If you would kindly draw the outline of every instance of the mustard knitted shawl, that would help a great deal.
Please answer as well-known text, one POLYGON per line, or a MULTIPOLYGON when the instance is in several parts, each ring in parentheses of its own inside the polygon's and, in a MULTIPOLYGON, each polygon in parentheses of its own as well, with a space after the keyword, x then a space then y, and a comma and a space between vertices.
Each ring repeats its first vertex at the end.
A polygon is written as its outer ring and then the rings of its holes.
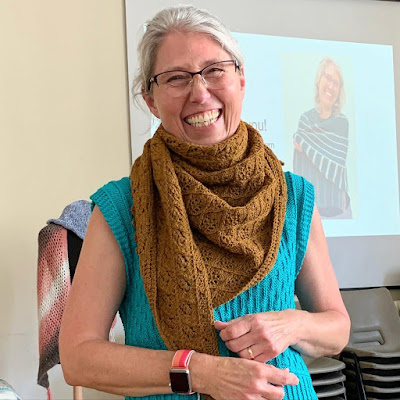
POLYGON ((146 292, 160 334, 168 350, 192 349, 213 355, 219 355, 213 315, 214 308, 228 301, 262 280, 273 267, 277 257, 285 216, 287 196, 285 179, 280 162, 269 148, 265 146, 259 133, 250 125, 240 121, 237 133, 219 144, 204 146, 184 142, 169 133, 160 125, 154 137, 147 142, 142 155, 135 161, 130 175, 133 200, 133 211, 141 273, 146 292))

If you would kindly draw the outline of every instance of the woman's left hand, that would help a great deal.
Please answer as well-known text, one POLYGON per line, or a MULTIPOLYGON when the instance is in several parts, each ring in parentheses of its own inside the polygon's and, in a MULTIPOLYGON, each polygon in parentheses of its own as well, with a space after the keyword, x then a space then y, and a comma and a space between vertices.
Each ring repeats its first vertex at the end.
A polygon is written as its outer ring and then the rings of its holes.
POLYGON ((220 331, 220 336, 229 350, 238 354, 241 358, 252 359, 264 363, 274 358, 279 354, 286 350, 290 345, 295 345, 299 339, 297 335, 299 331, 299 325, 303 322, 302 313, 305 312, 298 310, 289 309, 282 311, 265 312, 254 314, 249 314, 227 322, 215 321, 214 327, 220 331))

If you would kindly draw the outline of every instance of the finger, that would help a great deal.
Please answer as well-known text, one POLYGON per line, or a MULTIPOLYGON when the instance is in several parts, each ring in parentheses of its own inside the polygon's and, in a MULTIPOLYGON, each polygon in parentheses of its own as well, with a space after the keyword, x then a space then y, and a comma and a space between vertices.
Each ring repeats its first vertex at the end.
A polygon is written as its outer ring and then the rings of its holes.
MULTIPOLYGON (((250 346, 238 352, 236 352, 239 356, 241 358, 250 360, 254 360, 256 359, 256 355, 254 353, 252 349, 252 346, 250 346)), ((227 347, 229 348, 228 345, 227 347)), ((233 351, 232 349, 231 351, 233 351)))
POLYGON ((287 369, 281 369, 274 367, 271 365, 265 365, 271 368, 271 372, 269 375, 268 382, 274 385, 282 386, 287 385, 296 385, 300 382, 299 381, 298 377, 292 373, 286 368, 287 369))
POLYGON ((232 350, 230 345, 230 341, 225 343, 225 344, 229 350, 238 354, 240 358, 257 361, 261 363, 265 363, 272 359, 276 357, 281 352, 274 352, 273 349, 266 349, 262 343, 248 346, 243 349, 239 351, 232 350), (251 352, 248 350, 251 349, 251 352))
POLYGON ((262 397, 263 399, 272 400, 281 400, 284 398, 285 394, 284 389, 280 386, 278 386, 268 385, 268 389, 265 392, 262 397))
POLYGON ((234 322, 229 322, 227 326, 220 331, 220 336, 222 340, 226 342, 227 341, 239 338, 249 332, 250 332, 251 328, 251 321, 247 318, 248 319, 234 320, 234 322))
POLYGON ((238 353, 239 357, 245 359, 259 362, 263 364, 267 363, 269 361, 277 356, 278 355, 269 355, 268 353, 264 353, 258 354, 256 353, 252 350, 253 354, 253 357, 250 353, 249 349, 252 349, 253 349, 253 346, 251 346, 247 348, 238 353))
POLYGON ((257 342, 257 343, 250 346, 254 355, 254 360, 257 361, 265 363, 270 360, 274 358, 279 354, 283 352, 279 349, 279 347, 272 345, 274 344, 269 344, 265 341, 257 342))
POLYGON ((214 321, 214 325, 216 323, 221 323, 225 325, 229 325, 245 320, 243 319, 247 319, 253 315, 254 314, 246 314, 240 317, 235 318, 225 322, 221 321, 214 321))
MULTIPOLYGON (((248 353, 247 349, 251 346, 252 346, 252 351, 256 338, 250 333, 252 332, 248 332, 245 334, 235 339, 225 341, 225 344, 228 349, 234 352, 239 354, 243 352, 247 352, 248 353)), ((244 358, 248 358, 246 357, 241 357, 244 358)))
POLYGON ((214 323, 214 327, 218 330, 221 330, 227 327, 228 326, 228 322, 219 321, 215 321, 214 323))
POLYGON ((263 363, 264 363, 275 357, 270 357, 265 353, 260 353, 255 350, 255 346, 254 345, 250 346, 249 346, 242 350, 236 353, 238 354, 240 358, 257 361, 263 363))
POLYGON ((275 354, 263 352, 264 353, 258 354, 258 355, 254 357, 254 361, 255 361, 266 364, 264 363, 266 363, 277 356, 279 354, 275 354))

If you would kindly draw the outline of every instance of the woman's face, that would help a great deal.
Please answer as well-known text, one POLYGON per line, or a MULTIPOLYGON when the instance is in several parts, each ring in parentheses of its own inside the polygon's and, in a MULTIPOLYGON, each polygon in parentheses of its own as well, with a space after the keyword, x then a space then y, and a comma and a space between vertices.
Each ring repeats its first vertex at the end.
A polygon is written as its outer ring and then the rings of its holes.
POLYGON ((329 110, 331 113, 334 105, 339 95, 341 83, 341 79, 339 74, 336 68, 333 64, 328 64, 323 72, 318 85, 320 104, 321 109, 325 111, 329 110))
MULTIPOLYGON (((209 89, 203 82, 200 75, 195 75, 192 82, 188 86, 178 97, 171 96, 170 88, 166 84, 158 86, 152 82, 152 93, 143 96, 152 114, 161 119, 164 129, 182 140, 196 144, 207 145, 219 143, 234 134, 239 124, 241 117, 242 103, 245 91, 245 80, 243 72, 233 72, 228 84, 221 89, 209 89)), ((179 70, 196 72, 213 63, 232 59, 231 55, 224 50, 221 46, 206 35, 201 33, 174 32, 166 35, 158 50, 153 75, 172 70, 179 70)))

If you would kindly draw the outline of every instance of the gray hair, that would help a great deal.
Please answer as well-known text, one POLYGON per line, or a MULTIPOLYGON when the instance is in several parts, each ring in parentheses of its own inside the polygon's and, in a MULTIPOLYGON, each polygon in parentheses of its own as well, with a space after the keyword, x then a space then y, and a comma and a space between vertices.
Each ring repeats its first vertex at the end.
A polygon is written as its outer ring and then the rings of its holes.
POLYGON ((336 61, 331 58, 326 56, 320 62, 317 72, 314 87, 314 100, 315 108, 319 111, 320 100, 319 97, 319 83, 322 76, 325 70, 328 65, 333 65, 336 69, 340 78, 340 84, 338 96, 333 106, 332 112, 332 116, 340 114, 346 100, 344 84, 343 75, 340 67, 336 61))
POLYGON ((167 8, 160 11, 150 20, 146 24, 146 30, 138 46, 138 53, 139 67, 133 82, 132 93, 134 97, 143 92, 149 94, 148 82, 153 73, 158 49, 162 41, 167 34, 173 32, 192 32, 203 33, 209 35, 211 39, 218 43, 242 66, 243 62, 243 56, 236 41, 230 32, 220 20, 208 12, 190 5, 179 5, 173 7, 167 8))

